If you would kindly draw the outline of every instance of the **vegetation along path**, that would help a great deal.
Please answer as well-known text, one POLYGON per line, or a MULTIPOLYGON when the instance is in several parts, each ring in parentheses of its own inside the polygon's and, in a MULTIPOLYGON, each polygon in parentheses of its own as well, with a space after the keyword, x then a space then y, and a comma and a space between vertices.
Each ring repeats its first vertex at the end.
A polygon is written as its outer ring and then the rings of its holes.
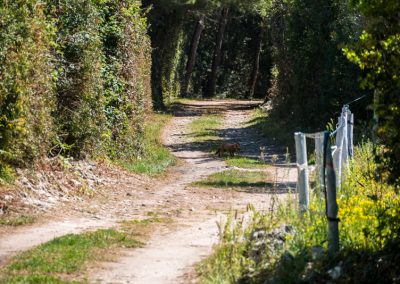
POLYGON ((162 179, 156 180, 122 172, 114 173, 108 177, 111 181, 103 192, 103 198, 93 198, 84 205, 85 210, 72 210, 71 205, 66 205, 45 222, 9 232, 3 232, 0 238, 0 255, 5 263, 13 254, 45 242, 54 237, 100 227, 116 227, 131 220, 147 220, 151 216, 161 224, 153 226, 146 234, 145 244, 140 248, 122 250, 117 252, 111 261, 99 261, 88 266, 88 272, 83 278, 95 283, 188 283, 194 279, 194 265, 211 252, 212 246, 218 239, 218 229, 217 222, 223 222, 226 214, 231 211, 245 212, 248 204, 252 204, 259 210, 270 210, 274 202, 286 196, 285 189, 295 182, 296 174, 293 168, 286 165, 278 166, 282 159, 273 148, 268 147, 269 143, 248 123, 252 117, 252 110, 257 102, 243 101, 188 101, 176 107, 175 115, 163 134, 163 142, 179 160, 178 165, 173 167, 162 179), (235 142, 241 145, 240 155, 255 158, 260 157, 260 147, 266 147, 264 151, 268 166, 261 165, 255 169, 251 166, 245 167, 240 164, 240 159, 233 163, 234 159, 228 160, 228 164, 212 152, 221 140, 235 142), (209 177, 224 171, 240 176, 239 172, 266 172, 264 181, 226 181, 224 186, 209 177), (195 128, 196 122, 209 118, 218 121, 213 129, 208 122, 205 128, 195 128))

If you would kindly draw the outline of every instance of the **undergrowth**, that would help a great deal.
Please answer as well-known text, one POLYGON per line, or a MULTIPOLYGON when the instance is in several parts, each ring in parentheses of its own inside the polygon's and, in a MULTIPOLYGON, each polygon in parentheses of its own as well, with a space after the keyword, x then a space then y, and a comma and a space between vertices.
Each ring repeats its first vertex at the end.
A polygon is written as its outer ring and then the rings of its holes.
POLYGON ((289 129, 288 125, 279 120, 272 117, 269 114, 265 109, 261 108, 256 108, 253 113, 253 117, 248 123, 248 125, 255 128, 265 137, 269 138, 269 143, 279 145, 285 145, 285 147, 292 147, 293 141, 293 136, 290 134, 294 132, 287 129, 289 129), (281 130, 285 129, 285 131, 281 130))
POLYGON ((126 162, 120 162, 124 167, 130 171, 152 175, 158 174, 164 172, 167 167, 176 163, 176 158, 171 154, 169 150, 162 145, 161 140, 162 130, 171 118, 169 115, 159 114, 154 114, 145 124, 143 147, 144 148, 143 155, 132 161, 126 162))
POLYGON ((214 254, 199 266, 200 283, 325 283, 329 281, 333 283, 391 283, 400 279, 400 274, 395 264, 400 260, 400 225, 400 198, 395 188, 375 178, 376 165, 373 159, 371 143, 365 143, 355 149, 355 160, 350 163, 348 176, 338 193, 340 242, 340 252, 335 255, 327 255, 327 221, 325 215, 324 196, 320 189, 313 189, 310 198, 310 209, 303 215, 299 214, 297 202, 291 197, 274 212, 265 213, 253 211, 250 215, 252 220, 243 226, 243 219, 231 217, 221 233, 221 241, 216 248, 214 254), (282 227, 289 227, 287 232, 282 227), (272 233, 276 230, 283 233, 272 233))

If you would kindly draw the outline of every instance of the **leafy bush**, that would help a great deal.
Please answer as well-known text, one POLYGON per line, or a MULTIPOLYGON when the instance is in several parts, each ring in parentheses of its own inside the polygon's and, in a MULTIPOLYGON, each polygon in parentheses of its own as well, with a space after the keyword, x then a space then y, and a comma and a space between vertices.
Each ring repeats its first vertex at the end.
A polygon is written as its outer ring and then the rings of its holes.
POLYGON ((113 159, 122 159, 129 160, 142 155, 144 150, 144 123, 147 114, 150 110, 152 105, 151 100, 150 80, 151 64, 151 49, 150 42, 147 32, 147 24, 146 15, 141 12, 140 1, 132 0, 121 3, 114 1, 103 0, 98 5, 102 16, 101 35, 103 44, 104 60, 103 72, 105 99, 105 109, 107 130, 103 135, 105 142, 104 148, 108 156, 113 159))
POLYGON ((125 1, 91 0, 48 0, 44 3, 36 0, 27 1, 1 1, 0 17, 0 175, 4 178, 12 176, 12 166, 26 166, 39 157, 62 154, 81 158, 87 155, 129 160, 140 157, 144 150, 144 121, 152 106, 150 85, 151 57, 150 41, 147 35, 147 23, 146 16, 140 9, 141 2, 136 0, 125 1))
POLYGON ((349 60, 357 64, 360 69, 364 71, 361 86, 375 91, 374 106, 375 113, 378 118, 376 122, 376 133, 380 142, 384 147, 383 151, 378 152, 377 155, 381 171, 385 175, 389 173, 388 177, 390 182, 400 184, 400 133, 398 126, 400 118, 400 67, 400 24, 398 20, 400 7, 400 3, 396 0, 380 1, 374 0, 368 1, 352 0, 353 4, 359 9, 365 17, 365 29, 359 41, 353 46, 344 50, 349 60))
POLYGON ((29 164, 37 158, 46 155, 51 142, 54 137, 52 112, 54 108, 52 73, 53 69, 50 61, 49 48, 52 43, 54 29, 46 19, 43 2, 35 0, 18 0, 14 1, 0 1, 0 176, 10 172, 10 165, 23 166, 29 164))
POLYGON ((48 11, 57 28, 54 52, 55 62, 55 68, 57 75, 56 91, 57 95, 57 129, 60 142, 68 146, 66 153, 80 158, 84 153, 89 154, 97 147, 105 125, 105 119, 103 106, 104 102, 101 73, 102 67, 101 44, 98 23, 100 19, 96 7, 91 0, 48 0, 48 11))

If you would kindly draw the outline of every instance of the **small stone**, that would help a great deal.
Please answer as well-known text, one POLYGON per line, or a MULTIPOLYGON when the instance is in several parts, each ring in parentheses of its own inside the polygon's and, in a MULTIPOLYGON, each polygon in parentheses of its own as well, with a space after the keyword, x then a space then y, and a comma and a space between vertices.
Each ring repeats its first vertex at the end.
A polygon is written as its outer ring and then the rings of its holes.
POLYGON ((129 192, 125 194, 128 196, 132 196, 133 195, 129 192))
POLYGON ((323 248, 320 246, 313 246, 312 249, 311 253, 313 261, 314 260, 316 260, 321 258, 324 254, 325 253, 323 248))
POLYGON ((13 197, 10 195, 4 195, 4 199, 5 201, 9 201, 13 200, 13 197))
POLYGON ((330 276, 332 280, 337 280, 342 274, 342 268, 341 266, 342 262, 339 262, 339 264, 333 268, 327 271, 328 275, 330 276))

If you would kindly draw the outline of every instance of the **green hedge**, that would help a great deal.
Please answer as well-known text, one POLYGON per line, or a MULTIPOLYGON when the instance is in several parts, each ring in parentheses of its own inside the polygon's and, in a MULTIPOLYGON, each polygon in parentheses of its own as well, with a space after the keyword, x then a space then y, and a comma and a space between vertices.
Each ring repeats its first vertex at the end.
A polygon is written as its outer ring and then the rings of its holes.
POLYGON ((24 166, 39 156, 46 154, 54 137, 52 112, 54 108, 53 83, 54 68, 51 63, 49 50, 52 43, 53 29, 51 25, 46 19, 43 4, 36 0, 24 0, 6 1, 0 0, 0 7, 0 171, 3 176, 9 169, 10 165, 24 166))
POLYGON ((105 149, 109 157, 128 160, 141 155, 143 148, 143 128, 146 115, 151 108, 150 74, 151 70, 151 50, 150 41, 147 34, 147 21, 140 11, 140 2, 133 0, 119 2, 108 0, 104 0, 98 5, 102 14, 101 35, 103 44, 104 64, 103 73, 105 98, 106 98, 105 110, 107 122, 107 130, 103 136, 106 140, 105 149))
POLYGON ((102 85, 102 65, 101 44, 99 28, 100 16, 94 3, 90 0, 48 0, 49 13, 57 28, 55 41, 56 45, 54 50, 55 68, 57 75, 56 91, 57 95, 57 118, 58 136, 67 153, 79 157, 94 150, 101 141, 101 134, 105 126, 104 107, 104 98, 102 85))
POLYGON ((147 35, 147 24, 146 17, 141 10, 141 2, 136 0, 119 1, 103 0, 48 0, 44 3, 38 0, 26 0, 8 1, 0 0, 0 168, 3 176, 12 166, 24 166, 44 156, 62 154, 81 158, 88 155, 108 157, 112 159, 132 159, 138 157, 143 150, 143 123, 146 115, 151 109, 150 79, 151 61, 150 41, 147 35))

